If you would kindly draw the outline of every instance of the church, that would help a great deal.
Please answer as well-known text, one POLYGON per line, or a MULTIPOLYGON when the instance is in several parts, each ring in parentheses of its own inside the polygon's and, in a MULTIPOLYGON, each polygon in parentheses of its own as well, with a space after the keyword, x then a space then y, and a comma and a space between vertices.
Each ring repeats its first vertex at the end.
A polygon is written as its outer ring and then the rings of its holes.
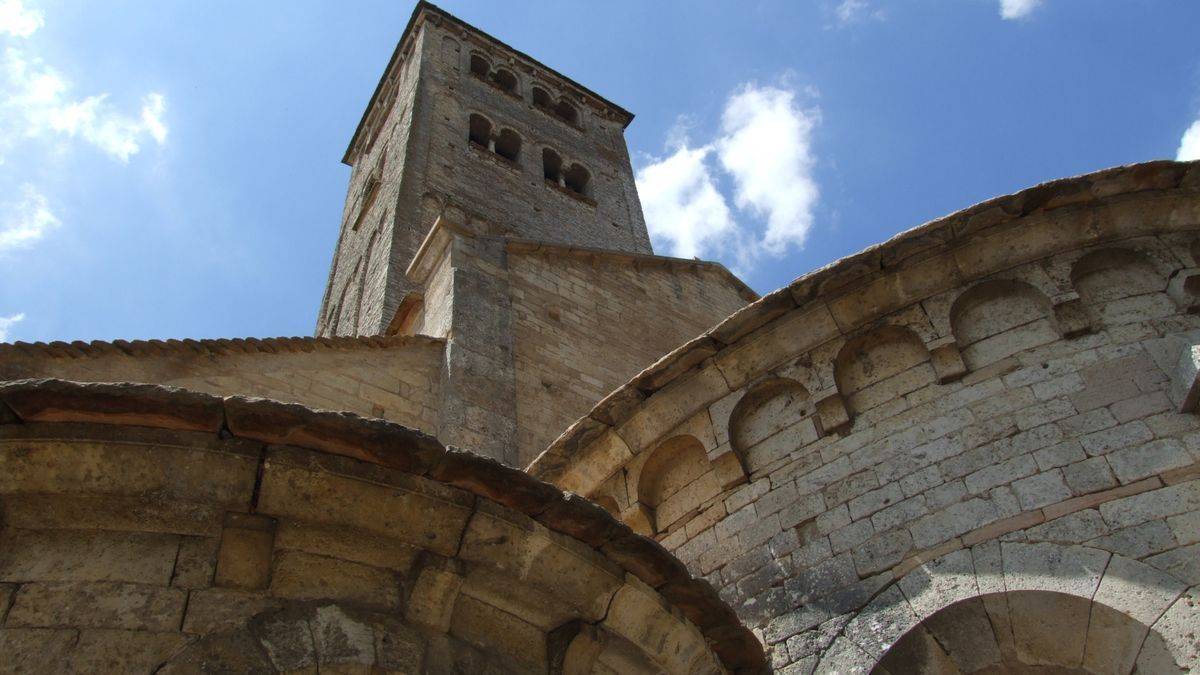
POLYGON ((624 136, 632 112, 427 1, 417 3, 342 158, 352 174, 313 337, 0 344, 0 673, 405 673, 1156 674, 1200 671, 1200 162, 1160 161, 1114 168, 1034 186, 925 223, 760 297, 722 264, 653 253, 624 136))

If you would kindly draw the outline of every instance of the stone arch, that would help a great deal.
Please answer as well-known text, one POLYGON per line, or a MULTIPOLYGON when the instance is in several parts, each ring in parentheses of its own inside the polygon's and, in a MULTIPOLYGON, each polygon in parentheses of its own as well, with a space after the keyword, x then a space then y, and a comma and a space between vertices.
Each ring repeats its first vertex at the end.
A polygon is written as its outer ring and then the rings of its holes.
POLYGON ((930 353, 921 339, 911 328, 888 324, 846 342, 834 358, 834 378, 838 389, 852 412, 859 413, 933 382, 936 378, 930 363, 930 353))
POLYGON ((519 83, 517 77, 512 71, 505 68, 497 68, 491 75, 491 81, 501 90, 515 95, 519 95, 519 83))
POLYGON ((817 439, 821 435, 814 416, 814 405, 809 392, 805 386, 793 379, 777 377, 759 382, 749 389, 734 407, 729 419, 729 437, 731 446, 747 473, 767 465, 792 451, 817 439))
POLYGON ((491 68, 490 62, 482 55, 478 53, 471 53, 469 63, 470 72, 474 75, 481 78, 487 78, 491 68))
POLYGON ((545 146, 542 151, 543 176, 545 180, 561 186, 563 179, 563 161, 560 154, 551 148, 545 146))
POLYGON ((554 114, 566 123, 573 125, 578 125, 578 109, 565 99, 560 99, 554 109, 554 114))
POLYGON ((587 169, 578 163, 573 163, 570 167, 563 172, 563 184, 566 189, 577 194, 584 196, 589 196, 591 175, 587 169))
POLYGON ((814 672, 931 673, 1133 673, 1189 672, 1200 665, 1200 653, 1190 633, 1200 616, 1195 587, 1188 589, 1183 582, 1144 563, 1096 548, 1045 543, 993 542, 954 551, 914 569, 885 590, 848 621, 814 672))
POLYGON ((522 144, 522 139, 518 133, 508 128, 505 128, 500 130, 495 139, 494 146, 494 152, 498 155, 512 162, 517 162, 519 158, 522 144))
POLYGON ((963 292, 952 304, 949 315, 952 332, 967 366, 974 369, 1031 348, 1056 341, 1060 338, 1051 319, 1052 313, 1049 299, 1030 284, 1014 280, 990 280, 975 285, 963 292))
POLYGON ((1164 316, 1174 312, 1174 308, 1164 293, 1168 280, 1144 253, 1125 248, 1106 248, 1089 252, 1077 260, 1071 268, 1070 281, 1083 303, 1092 309, 1105 325, 1126 323, 1151 316, 1164 316))
POLYGON ((637 484, 638 500, 650 510, 655 532, 661 533, 695 513, 700 506, 721 493, 720 486, 701 442, 692 435, 680 435, 665 440, 654 449, 642 467, 637 484))
POLYGON ((489 148, 492 136, 493 124, 488 118, 478 113, 473 113, 469 115, 468 134, 468 138, 470 142, 478 145, 484 148, 489 148))
POLYGON ((554 104, 554 99, 547 89, 537 85, 532 86, 532 99, 533 105, 547 111, 553 108, 554 104))

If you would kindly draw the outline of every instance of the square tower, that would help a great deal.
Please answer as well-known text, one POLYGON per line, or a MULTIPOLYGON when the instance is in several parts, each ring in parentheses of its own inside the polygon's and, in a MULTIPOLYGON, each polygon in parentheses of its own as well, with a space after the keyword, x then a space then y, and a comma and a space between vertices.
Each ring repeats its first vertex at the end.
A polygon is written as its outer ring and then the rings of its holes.
POLYGON ((418 287, 404 274, 435 221, 450 208, 489 236, 640 254, 652 254, 623 133, 633 115, 572 80, 429 3, 419 1, 342 159, 352 170, 337 245, 317 323, 317 336, 382 334, 386 331, 406 295, 418 287))

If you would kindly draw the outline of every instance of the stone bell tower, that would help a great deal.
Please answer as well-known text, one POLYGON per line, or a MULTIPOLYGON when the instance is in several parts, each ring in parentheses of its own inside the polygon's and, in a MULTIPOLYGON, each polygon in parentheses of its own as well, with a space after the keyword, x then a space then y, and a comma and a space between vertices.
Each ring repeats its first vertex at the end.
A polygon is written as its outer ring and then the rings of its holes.
POLYGON ((583 86, 432 5, 419 2, 344 157, 352 172, 337 248, 317 325, 317 336, 423 335, 443 342, 440 378, 424 386, 438 398, 436 435, 444 442, 473 449, 515 466, 524 466, 553 440, 551 434, 673 346, 697 334, 755 295, 719 264, 653 256, 623 133, 633 115, 583 86))
POLYGON ((623 134, 633 115, 561 74, 428 3, 418 3, 342 159, 352 169, 338 241, 315 331, 318 336, 384 334, 407 295, 418 287, 405 273, 438 217, 449 208, 488 235, 634 253, 652 253, 623 134))

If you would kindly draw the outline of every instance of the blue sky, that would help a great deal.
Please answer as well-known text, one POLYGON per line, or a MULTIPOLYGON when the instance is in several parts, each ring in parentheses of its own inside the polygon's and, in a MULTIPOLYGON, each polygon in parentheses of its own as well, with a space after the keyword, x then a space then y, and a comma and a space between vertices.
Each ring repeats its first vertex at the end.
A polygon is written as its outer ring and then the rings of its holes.
MULTIPOLYGON (((1200 155, 1200 3, 1189 0, 794 0, 775 2, 445 2, 441 6, 636 112, 627 134, 657 252, 719 259, 764 293, 813 268, 956 209, 1048 179, 1149 159, 1200 155)), ((338 161, 411 11, 409 2, 246 2, 0 0, 0 340, 33 340, 310 335, 334 244, 349 169, 338 161)))

